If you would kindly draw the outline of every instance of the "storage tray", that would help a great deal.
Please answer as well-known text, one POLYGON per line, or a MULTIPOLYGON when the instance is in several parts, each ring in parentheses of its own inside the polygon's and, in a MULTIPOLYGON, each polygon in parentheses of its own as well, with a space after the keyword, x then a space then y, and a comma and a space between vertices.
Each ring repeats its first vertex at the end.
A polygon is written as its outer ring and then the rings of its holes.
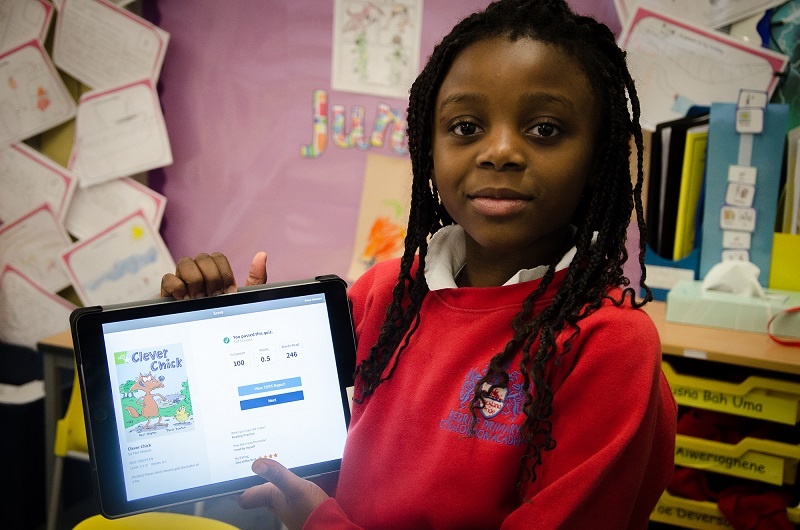
POLYGON ((734 445, 683 435, 676 435, 675 464, 679 465, 767 483, 775 485, 794 484, 796 478, 798 461, 800 461, 800 446, 765 439, 746 438, 734 445))
MULTIPOLYGON (((714 530, 722 528, 733 528, 714 502, 696 501, 673 496, 664 491, 651 515, 650 520, 681 527, 702 530, 714 530)), ((800 509, 794 508, 788 508, 787 513, 790 521, 796 525, 800 523, 800 509)))
POLYGON ((758 376, 752 376, 740 383, 732 383, 694 376, 678 374, 665 360, 662 367, 677 403, 681 405, 785 424, 794 425, 800 420, 800 383, 790 382, 758 376))

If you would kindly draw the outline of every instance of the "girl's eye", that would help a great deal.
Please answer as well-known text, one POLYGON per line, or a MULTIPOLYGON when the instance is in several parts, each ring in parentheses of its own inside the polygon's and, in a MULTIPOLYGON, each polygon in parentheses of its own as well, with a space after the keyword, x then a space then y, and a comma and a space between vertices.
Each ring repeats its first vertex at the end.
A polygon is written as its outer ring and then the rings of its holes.
POLYGON ((470 136, 476 134, 480 132, 480 128, 476 124, 469 122, 459 122, 450 130, 457 136, 470 136))
POLYGON ((539 137, 548 138, 556 135, 560 133, 560 131, 557 126, 551 123, 546 122, 535 125, 531 130, 532 134, 539 137))

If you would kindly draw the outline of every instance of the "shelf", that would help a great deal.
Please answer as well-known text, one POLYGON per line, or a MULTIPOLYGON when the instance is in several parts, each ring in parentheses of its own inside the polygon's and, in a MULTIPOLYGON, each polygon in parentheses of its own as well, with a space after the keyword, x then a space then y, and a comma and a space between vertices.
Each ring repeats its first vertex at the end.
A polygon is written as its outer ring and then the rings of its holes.
POLYGON ((662 344, 662 351, 665 357, 678 356, 774 371, 790 374, 800 375, 800 347, 781 345, 773 341, 765 334, 712 328, 669 322, 665 320, 666 302, 650 302, 644 308, 658 329, 662 344))
MULTIPOLYGON (((781 345, 771 340, 766 334, 704 327, 665 321, 666 302, 651 302, 644 307, 658 329, 664 358, 663 369, 678 404, 698 408, 796 426, 800 415, 800 348, 781 345), (672 359, 677 367, 687 364, 677 358, 685 358, 757 370, 739 384, 712 379, 716 371, 712 364, 702 371, 703 377, 677 373, 669 363, 672 359), (773 379, 770 372, 781 375, 773 379)), ((777 486, 796 483, 800 446, 767 440, 747 438, 734 445, 678 435, 676 439, 676 464, 777 486)), ((651 515, 651 520, 680 527, 703 530, 733 528, 714 502, 704 502, 674 497, 665 491, 651 515)), ((800 524, 800 509, 789 508, 788 517, 795 525, 800 524)))

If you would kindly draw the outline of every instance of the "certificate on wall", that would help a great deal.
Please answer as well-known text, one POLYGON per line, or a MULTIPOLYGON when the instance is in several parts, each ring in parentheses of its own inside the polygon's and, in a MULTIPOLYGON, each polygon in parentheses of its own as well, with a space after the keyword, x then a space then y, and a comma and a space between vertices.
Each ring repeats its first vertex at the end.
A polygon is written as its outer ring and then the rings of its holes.
POLYGON ((0 119, 0 147, 4 147, 33 136, 69 120, 75 115, 75 103, 47 54, 38 40, 34 39, 22 45, 0 54, 0 119))
POLYGON ((70 282, 60 266, 60 253, 72 243, 63 226, 49 205, 45 203, 33 210, 0 226, 0 267, 6 264, 11 264, 48 290, 55 293, 69 286, 70 282))
POLYGON ((168 33, 131 12, 105 0, 62 0, 56 26, 53 48, 53 60, 58 67, 93 89, 105 88, 141 78, 158 80, 169 40, 168 33))
POLYGON ((14 0, 3 2, 0 11, 0 51, 4 51, 34 39, 44 43, 53 12, 53 6, 44 0, 14 0))
POLYGON ((655 11, 659 11, 686 19, 704 27, 719 28, 760 13, 787 1, 785 0, 613 0, 621 22, 624 26, 639 5, 655 11))
POLYGON ((764 48, 749 46, 739 39, 660 13, 639 6, 619 38, 619 45, 627 51, 630 70, 636 83, 641 106, 641 125, 652 132, 657 124, 683 117, 692 106, 708 106, 713 102, 737 102, 741 88, 767 92, 771 96, 779 80, 776 75, 785 69, 789 57, 764 48))
POLYGON ((113 304, 159 297, 161 276, 175 270, 175 264, 160 235, 150 224, 142 212, 138 211, 95 235, 72 245, 61 254, 62 261, 80 299, 85 306, 113 304))
POLYGON ((0 340, 35 349, 37 341, 68 329, 69 316, 76 307, 64 299, 49 292, 28 276, 13 266, 7 264, 0 272, 0 340))
POLYGON ((91 91, 81 95, 76 118, 75 140, 68 165, 80 178, 79 185, 83 187, 169 165, 173 160, 168 136, 157 93, 152 81, 147 79, 107 89, 91 91))
POLYGON ((357 0, 334 0, 332 77, 332 89, 337 90, 396 98, 407 98, 409 90, 419 71, 419 62, 422 20, 423 0, 375 0, 368 2, 357 0))
POLYGON ((67 230, 76 238, 81 240, 94 234, 118 220, 140 210, 156 230, 160 225, 166 206, 167 198, 151 189, 130 178, 121 178, 93 186, 77 189, 70 206, 65 223, 67 230))
POLYGON ((68 170, 23 143, 18 143, 0 151, 0 188, 3 192, 0 196, 0 221, 6 221, 20 216, 44 202, 48 203, 59 220, 63 222, 79 180, 68 170))

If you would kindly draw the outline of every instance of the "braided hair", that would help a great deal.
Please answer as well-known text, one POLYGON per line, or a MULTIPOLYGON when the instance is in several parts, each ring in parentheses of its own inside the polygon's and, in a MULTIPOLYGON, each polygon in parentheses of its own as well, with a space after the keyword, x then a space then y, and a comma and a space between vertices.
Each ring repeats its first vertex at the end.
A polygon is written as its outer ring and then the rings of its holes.
POLYGON ((644 256, 645 229, 641 196, 643 176, 642 133, 639 125, 640 105, 624 54, 608 27, 589 17, 576 15, 563 0, 500 0, 460 21, 436 47, 411 88, 408 109, 408 144, 412 165, 413 179, 408 228, 397 282, 377 342, 356 369, 356 400, 361 402, 392 376, 410 337, 420 324, 420 307, 428 291, 424 273, 429 237, 454 221, 441 203, 433 180, 432 131, 437 94, 453 62, 465 48, 477 42, 502 37, 512 40, 531 39, 552 45, 575 59, 588 80, 602 111, 602 119, 608 133, 604 135, 595 178, 587 187, 574 215, 576 255, 551 303, 537 314, 533 312, 534 304, 552 282, 560 255, 554 258, 537 287, 526 297, 518 314, 512 320, 513 338, 492 358, 483 377, 476 383, 471 404, 473 434, 484 398, 494 389, 509 384, 507 369, 515 355, 521 354, 520 366, 526 399, 524 405, 525 420, 520 432, 527 445, 517 488, 534 479, 544 451, 555 447, 551 421, 553 394, 546 380, 545 365, 569 350, 572 339, 581 331, 577 323, 608 299, 618 306, 629 300, 631 305, 638 308, 653 298, 645 283, 644 256), (640 301, 622 269, 627 260, 626 233, 634 209, 639 231, 639 263, 644 294, 640 301), (631 137, 637 150, 635 186, 631 178, 631 137), (622 286, 620 298, 611 298, 609 288, 622 286), (564 348, 558 351, 556 338, 565 332, 564 348))

